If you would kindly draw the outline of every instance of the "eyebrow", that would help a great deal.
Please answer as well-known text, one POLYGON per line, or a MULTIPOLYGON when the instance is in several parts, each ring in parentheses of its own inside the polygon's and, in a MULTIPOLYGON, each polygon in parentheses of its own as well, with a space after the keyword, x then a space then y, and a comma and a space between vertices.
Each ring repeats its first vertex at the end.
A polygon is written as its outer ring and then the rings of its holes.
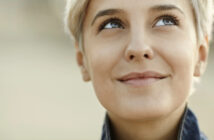
POLYGON ((118 9, 106 9, 108 10, 103 10, 97 13, 91 24, 92 26, 96 20, 97 19, 100 17, 105 16, 117 14, 122 12, 122 10, 118 9))
POLYGON ((179 7, 178 7, 174 5, 158 5, 153 7, 149 10, 154 11, 164 11, 173 10, 177 10, 184 15, 183 9, 182 11, 179 7))
MULTIPOLYGON (((122 10, 120 9, 106 9, 108 10, 103 10, 97 13, 93 20, 92 21, 91 25, 93 25, 98 18, 104 16, 112 15, 120 13, 122 13, 122 10)), ((174 5, 155 5, 157 6, 153 6, 153 7, 149 9, 152 11, 166 11, 173 10, 177 10, 184 15, 184 12, 178 7, 174 5)))

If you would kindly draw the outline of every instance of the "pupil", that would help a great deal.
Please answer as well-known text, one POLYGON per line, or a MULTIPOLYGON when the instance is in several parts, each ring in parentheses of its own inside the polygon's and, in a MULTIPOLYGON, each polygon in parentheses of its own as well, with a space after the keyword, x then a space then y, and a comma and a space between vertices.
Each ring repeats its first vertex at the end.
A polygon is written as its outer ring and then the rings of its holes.
POLYGON ((170 25, 174 23, 172 21, 168 19, 164 19, 164 23, 168 25, 170 25))
POLYGON ((118 28, 118 24, 114 23, 111 23, 112 28, 118 28))

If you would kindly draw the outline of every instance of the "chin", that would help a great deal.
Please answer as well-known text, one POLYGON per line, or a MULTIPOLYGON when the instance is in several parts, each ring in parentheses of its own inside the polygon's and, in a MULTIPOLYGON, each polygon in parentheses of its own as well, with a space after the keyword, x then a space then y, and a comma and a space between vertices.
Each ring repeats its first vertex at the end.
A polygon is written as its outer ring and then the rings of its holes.
POLYGON ((141 121, 146 120, 144 121, 148 120, 152 120, 164 117, 165 116, 168 114, 169 114, 170 111, 165 108, 159 108, 161 107, 153 108, 149 107, 151 108, 144 108, 144 111, 143 109, 134 111, 127 111, 127 115, 126 113, 124 117, 128 118, 126 119, 137 120, 143 120, 141 121), (129 112, 131 113, 128 113, 129 112))
POLYGON ((176 107, 169 103, 168 104, 165 102, 161 103, 153 102, 154 103, 149 102, 145 103, 139 103, 141 104, 134 102, 137 104, 128 104, 124 105, 124 103, 122 106, 118 106, 114 108, 110 108, 109 111, 115 115, 122 119, 136 121, 144 121, 153 120, 164 117, 170 114, 176 107))

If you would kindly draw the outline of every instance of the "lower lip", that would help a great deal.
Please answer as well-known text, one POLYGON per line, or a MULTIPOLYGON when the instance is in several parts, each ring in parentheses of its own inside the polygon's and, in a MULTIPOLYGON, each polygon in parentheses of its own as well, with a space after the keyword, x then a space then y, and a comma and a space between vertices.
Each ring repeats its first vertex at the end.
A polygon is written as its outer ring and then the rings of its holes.
POLYGON ((139 79, 133 79, 125 81, 121 81, 122 83, 136 87, 140 87, 152 85, 154 83, 161 80, 165 79, 164 77, 163 79, 157 78, 143 78, 139 79))

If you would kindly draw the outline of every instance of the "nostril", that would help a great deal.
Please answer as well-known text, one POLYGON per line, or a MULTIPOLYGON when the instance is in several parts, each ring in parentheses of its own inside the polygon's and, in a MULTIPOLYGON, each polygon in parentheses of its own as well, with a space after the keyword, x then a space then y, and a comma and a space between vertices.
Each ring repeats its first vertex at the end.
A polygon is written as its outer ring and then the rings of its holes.
POLYGON ((131 61, 134 57, 134 55, 131 55, 129 57, 131 61))
POLYGON ((144 54, 145 59, 146 58, 149 58, 148 54, 144 54))

